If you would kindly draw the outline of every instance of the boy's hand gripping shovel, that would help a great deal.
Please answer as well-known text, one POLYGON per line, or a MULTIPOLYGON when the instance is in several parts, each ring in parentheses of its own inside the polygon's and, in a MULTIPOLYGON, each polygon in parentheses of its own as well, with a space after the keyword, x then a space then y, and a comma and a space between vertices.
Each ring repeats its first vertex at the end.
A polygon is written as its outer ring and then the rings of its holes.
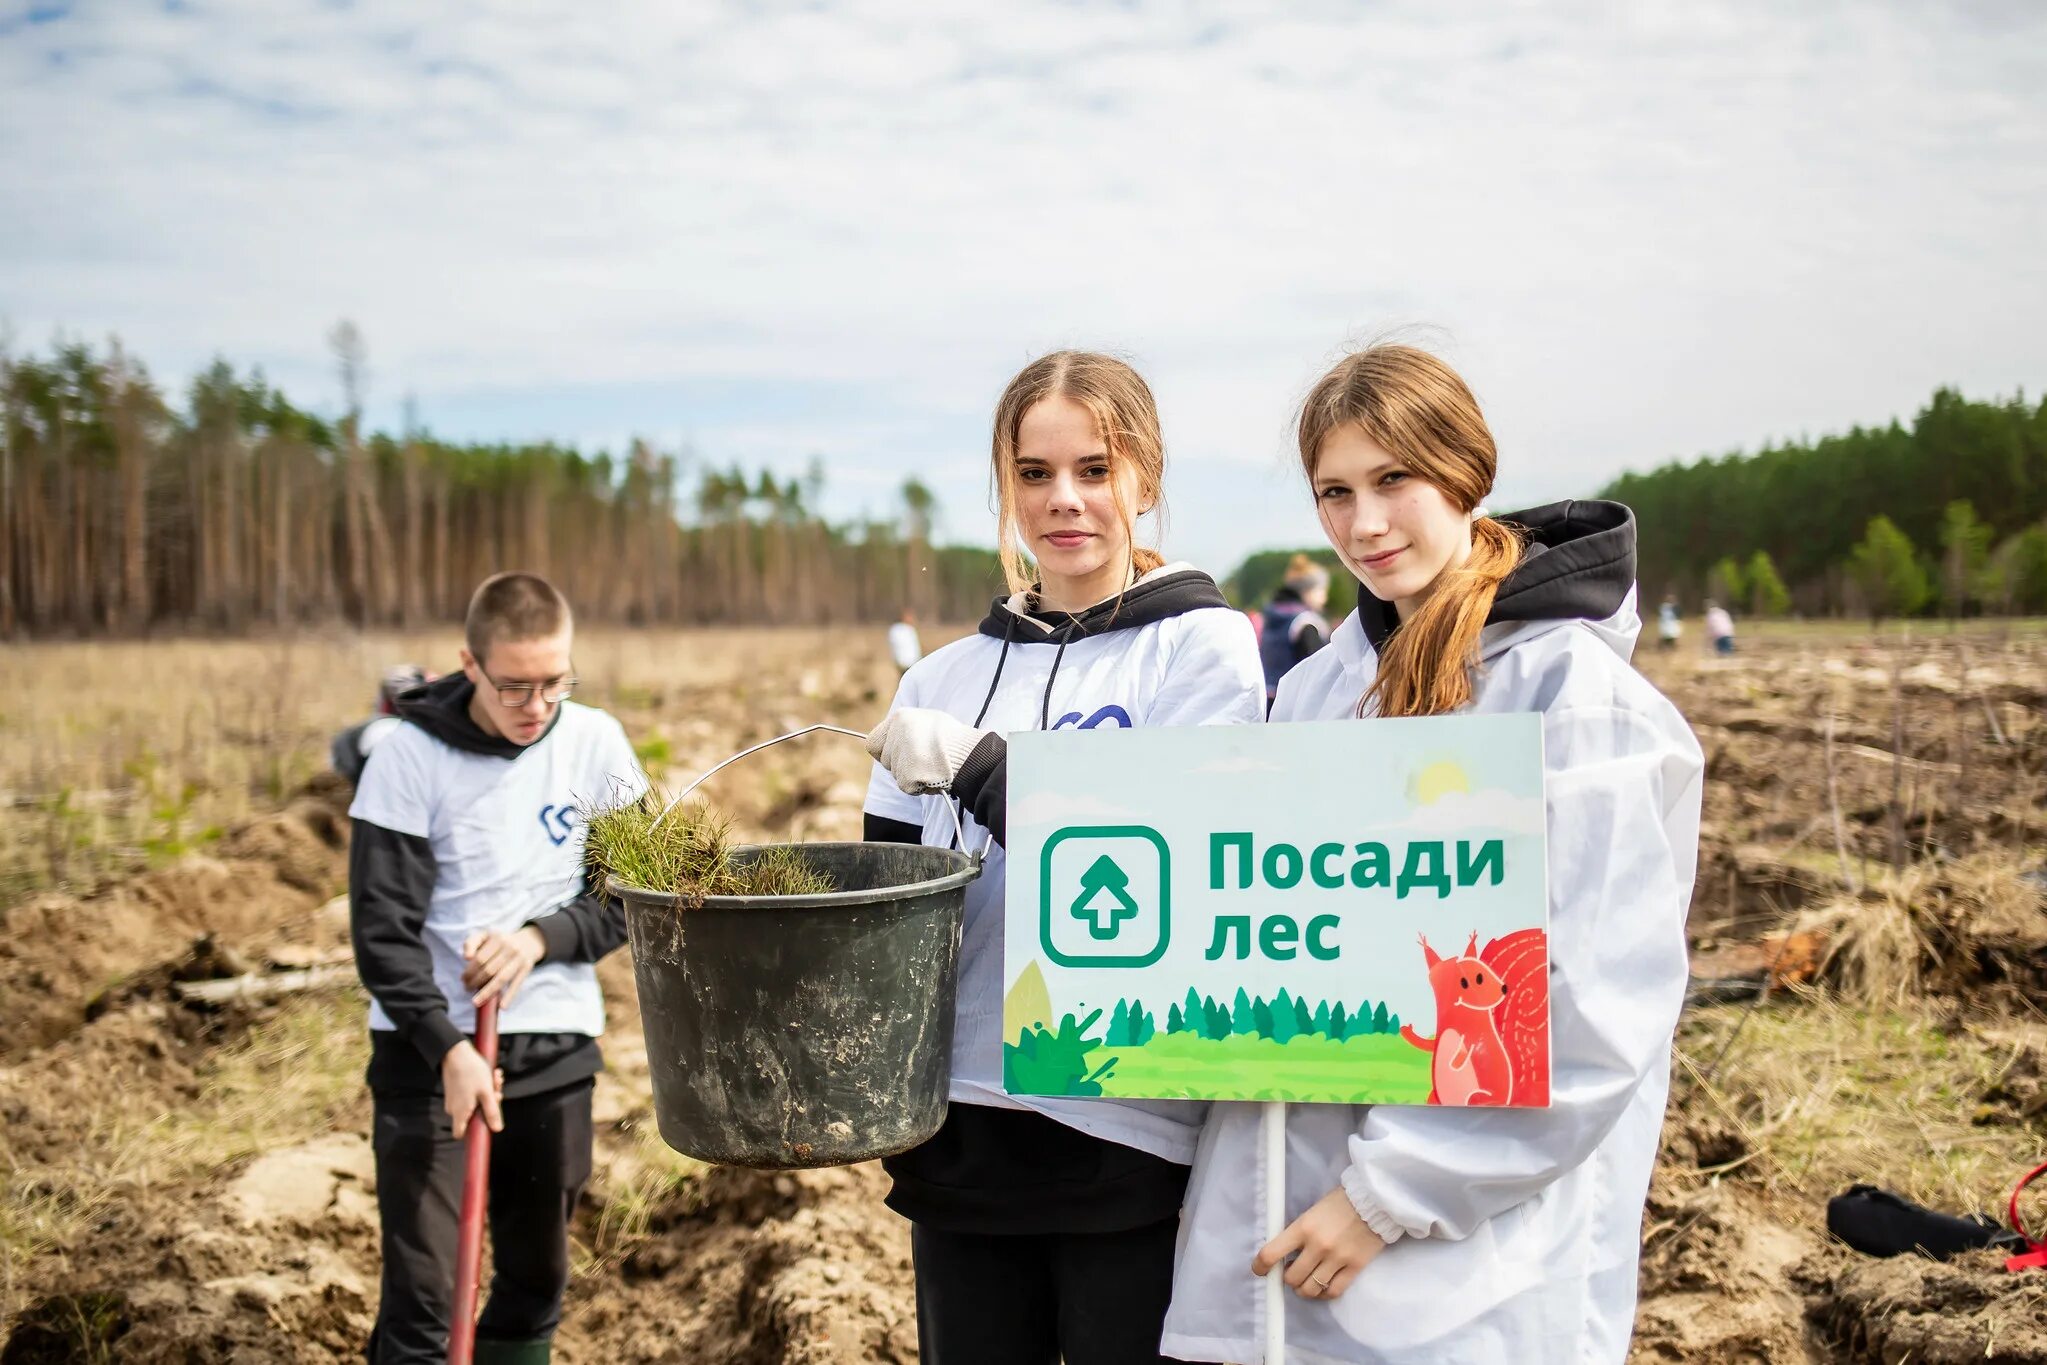
MULTIPOLYGON (((457 1257, 448 1354, 449 1365, 473 1365, 483 1230, 488 1193, 488 1173, 492 1133, 478 1104, 466 1134, 466 1162, 459 1222, 457 1257)), ((498 1058, 498 998, 493 997, 478 1008, 474 1044, 494 1074, 498 1058)))

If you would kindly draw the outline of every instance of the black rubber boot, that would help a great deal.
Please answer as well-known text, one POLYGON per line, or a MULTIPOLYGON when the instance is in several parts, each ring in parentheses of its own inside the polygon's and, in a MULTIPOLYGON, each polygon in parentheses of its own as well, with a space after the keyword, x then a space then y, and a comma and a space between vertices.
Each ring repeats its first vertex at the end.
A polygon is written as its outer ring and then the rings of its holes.
POLYGON ((480 1338, 475 1342, 474 1365, 548 1365, 551 1360, 551 1338, 528 1340, 509 1340, 480 1338))

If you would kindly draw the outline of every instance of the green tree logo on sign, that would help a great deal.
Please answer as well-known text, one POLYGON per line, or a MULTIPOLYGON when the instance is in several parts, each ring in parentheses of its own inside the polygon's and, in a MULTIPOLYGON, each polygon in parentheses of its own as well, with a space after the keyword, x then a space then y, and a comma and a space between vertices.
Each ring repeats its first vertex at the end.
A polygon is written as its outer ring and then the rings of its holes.
POLYGON ((1071 914, 1087 923, 1090 934, 1097 940, 1115 939, 1123 922, 1136 916, 1139 907, 1127 892, 1129 877, 1108 854, 1103 854, 1095 860, 1081 879, 1081 892, 1071 906, 1071 914))
POLYGON ((1041 848, 1038 894, 1040 943, 1050 962, 1069 967, 1145 967, 1157 962, 1164 954, 1170 934, 1170 854, 1163 836, 1146 825, 1070 826, 1054 832, 1041 848))

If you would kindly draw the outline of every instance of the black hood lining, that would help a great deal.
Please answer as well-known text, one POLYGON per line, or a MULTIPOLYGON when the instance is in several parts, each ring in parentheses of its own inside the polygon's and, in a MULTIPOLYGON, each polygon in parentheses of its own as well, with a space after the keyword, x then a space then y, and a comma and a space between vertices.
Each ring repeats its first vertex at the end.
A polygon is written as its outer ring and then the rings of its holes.
POLYGON ((557 706, 548 726, 532 744, 522 745, 484 731, 469 714, 476 687, 464 673, 457 671, 402 692, 397 700, 396 714, 447 745, 460 751, 515 760, 550 735, 561 719, 564 707, 557 706))
POLYGON ((1076 613, 1044 610, 1036 605, 1036 584, 1027 597, 1031 609, 1021 614, 1011 608, 1007 597, 995 598, 977 633, 1019 645, 1058 645, 1124 630, 1135 629, 1197 610, 1230 605, 1211 577, 1197 569, 1188 568, 1134 585, 1122 593, 1076 613), (1044 634, 1025 635, 1012 629, 1018 620, 1029 620, 1045 628, 1044 634))
MULTIPOLYGON (((1636 521, 1630 508, 1621 503, 1603 500, 1567 500, 1497 517, 1524 534, 1524 557, 1497 592, 1485 624, 1550 620, 1604 620, 1620 609, 1636 579, 1636 521)), ((1359 620, 1375 650, 1382 649, 1400 624, 1395 607, 1364 590, 1359 593, 1359 620)))

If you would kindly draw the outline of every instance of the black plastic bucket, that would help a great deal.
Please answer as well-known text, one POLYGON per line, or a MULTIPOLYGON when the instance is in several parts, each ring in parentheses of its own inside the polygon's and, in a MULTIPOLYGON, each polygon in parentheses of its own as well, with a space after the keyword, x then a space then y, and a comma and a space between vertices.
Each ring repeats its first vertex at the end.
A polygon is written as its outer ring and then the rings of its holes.
MULTIPOLYGON (((659 1132, 673 1149, 708 1162, 772 1170, 848 1164, 908 1150, 937 1132, 945 1116, 965 889, 981 872, 980 860, 952 850, 891 843, 813 843, 794 847, 838 889, 824 894, 787 897, 706 897, 699 906, 611 880, 609 891, 625 905, 659 1132)), ((761 851, 749 846, 734 852, 741 861, 761 851)))

